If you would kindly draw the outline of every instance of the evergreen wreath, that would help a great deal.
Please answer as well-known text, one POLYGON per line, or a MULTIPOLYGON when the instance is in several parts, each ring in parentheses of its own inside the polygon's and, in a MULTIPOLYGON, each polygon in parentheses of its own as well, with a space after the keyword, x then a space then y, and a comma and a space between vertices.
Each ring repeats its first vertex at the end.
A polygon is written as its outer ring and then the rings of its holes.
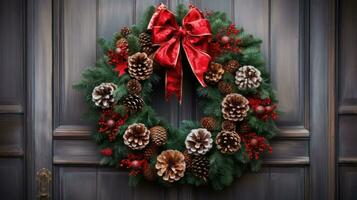
POLYGON ((129 185, 136 185, 144 180, 157 182, 169 186, 175 183, 197 185, 209 184, 215 189, 222 189, 230 184, 246 170, 257 171, 261 167, 263 154, 272 151, 269 141, 277 131, 275 123, 278 113, 276 106, 277 102, 260 49, 261 40, 255 38, 240 28, 236 28, 223 12, 202 12, 193 6, 187 7, 181 4, 177 8, 175 16, 161 3, 158 7, 152 6, 148 8, 139 24, 122 28, 120 32, 114 34, 112 41, 98 40, 104 54, 97 62, 95 66, 86 70, 83 74, 83 79, 73 87, 84 91, 89 108, 88 118, 97 123, 97 130, 93 132, 93 138, 100 148, 102 156, 101 165, 126 168, 129 172, 129 185), (174 75, 180 75, 181 58, 186 56, 198 80, 197 93, 201 100, 204 117, 199 121, 184 121, 178 130, 157 115, 150 105, 151 93, 160 79, 160 72, 166 72, 167 96, 174 94, 181 98, 180 89, 176 83, 182 84, 174 75), (178 47, 177 57, 174 68, 168 68, 162 59, 174 52, 173 48, 163 53, 164 46, 171 42, 183 46, 184 51, 178 47), (195 48, 200 56, 195 55, 190 57, 190 49, 195 48), (162 33, 168 34, 159 39, 162 33), (202 35, 196 31, 203 31, 202 35))

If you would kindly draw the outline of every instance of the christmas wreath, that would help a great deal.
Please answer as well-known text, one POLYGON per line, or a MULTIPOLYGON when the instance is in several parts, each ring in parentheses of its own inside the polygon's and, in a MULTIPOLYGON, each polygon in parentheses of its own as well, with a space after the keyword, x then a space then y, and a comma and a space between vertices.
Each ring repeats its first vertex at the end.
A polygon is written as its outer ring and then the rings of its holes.
POLYGON ((210 184, 215 189, 221 189, 231 184, 235 177, 240 177, 245 170, 257 171, 262 164, 262 154, 273 151, 268 141, 276 134, 275 121, 277 117, 276 105, 277 101, 271 86, 269 75, 265 69, 260 49, 261 41, 248 34, 241 28, 236 28, 223 12, 202 12, 194 6, 187 7, 179 5, 175 15, 162 4, 156 7, 149 7, 138 25, 122 28, 119 32, 114 34, 112 41, 99 40, 104 54, 96 63, 95 67, 87 69, 83 74, 83 79, 74 87, 84 90, 89 107, 88 116, 98 124, 92 136, 100 148, 102 156, 101 164, 126 168, 129 172, 130 185, 135 185, 142 181, 156 181, 165 185, 171 185, 175 183, 198 185, 210 184), (201 100, 204 117, 198 122, 192 121, 183 121, 179 129, 175 128, 158 116, 150 105, 150 95, 163 72, 165 76, 166 99, 175 94, 181 102, 182 97, 183 67, 190 67, 197 80, 197 93, 201 100))

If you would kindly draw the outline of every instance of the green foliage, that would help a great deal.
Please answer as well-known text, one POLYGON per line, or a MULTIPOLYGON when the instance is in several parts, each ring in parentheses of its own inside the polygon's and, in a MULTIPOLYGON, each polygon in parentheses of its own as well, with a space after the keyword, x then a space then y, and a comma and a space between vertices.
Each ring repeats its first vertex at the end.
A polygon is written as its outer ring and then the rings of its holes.
MULTIPOLYGON (((109 157, 103 157, 100 164, 118 167, 120 160, 124 159, 130 153, 139 153, 130 149, 123 143, 122 139, 125 131, 130 124, 139 122, 144 124, 148 127, 159 125, 165 127, 168 133, 168 142, 159 150, 174 149, 181 151, 185 150, 184 141, 191 130, 201 127, 200 123, 195 121, 183 121, 179 129, 174 127, 164 119, 157 115, 150 104, 151 96, 156 84, 161 80, 160 75, 155 72, 148 80, 141 81, 142 90, 141 95, 143 97, 145 104, 141 112, 129 115, 125 124, 119 127, 117 138, 114 142, 109 142, 106 135, 94 131, 92 135, 93 140, 98 144, 100 149, 109 147, 113 149, 113 155, 109 157)), ((117 32, 111 41, 107 41, 103 39, 97 40, 100 46, 103 54, 101 58, 96 62, 95 67, 87 68, 82 75, 82 80, 72 87, 83 91, 89 110, 86 115, 86 119, 97 122, 100 116, 101 110, 93 104, 91 95, 94 87, 104 82, 113 82, 118 86, 114 93, 114 97, 117 103, 114 107, 114 111, 124 117, 128 114, 124 105, 122 105, 122 99, 129 94, 125 85, 131 78, 127 73, 119 77, 117 72, 113 71, 113 66, 109 65, 106 53, 115 47, 115 42, 122 36, 117 32)), ((187 171, 184 178, 179 181, 180 184, 204 185, 210 183, 214 189, 220 190, 231 184, 235 177, 240 177, 247 168, 255 172, 261 167, 262 160, 249 160, 245 150, 245 146, 243 143, 241 149, 237 152, 231 155, 226 155, 219 152, 215 147, 207 154, 210 164, 208 183, 192 175, 191 172, 187 171)), ((225 52, 214 61, 223 64, 232 59, 238 60, 241 65, 253 65, 260 71, 263 81, 258 89, 240 91, 237 87, 234 87, 234 91, 246 96, 258 93, 263 98, 270 97, 275 104, 277 102, 276 95, 272 88, 269 74, 265 68, 264 60, 260 50, 261 40, 256 38, 240 29, 239 35, 234 36, 240 40, 239 46, 241 49, 240 53, 225 52)), ((223 120, 221 110, 221 103, 224 97, 218 89, 216 85, 210 85, 206 87, 197 86, 197 95, 200 99, 200 105, 205 116, 211 116, 216 119, 218 126, 211 132, 214 140, 220 129, 220 125, 223 120)), ((139 34, 145 32, 152 15, 155 11, 155 7, 151 6, 147 10, 138 24, 131 27, 132 32, 127 39, 129 46, 129 53, 133 54, 140 51, 139 34)), ((258 135, 263 136, 268 140, 272 138, 278 130, 273 120, 264 121, 255 116, 253 111, 249 111, 247 118, 248 123, 258 135)), ((221 30, 227 28, 231 23, 226 14, 221 12, 213 12, 208 17, 214 37, 221 30)), ((178 5, 176 13, 177 22, 181 24, 182 18, 187 14, 188 8, 183 5, 178 5)), ((134 186, 138 185, 143 179, 143 175, 129 176, 129 185, 134 186)), ((223 80, 234 85, 235 81, 234 75, 229 73, 224 73, 223 80)), ((156 156, 150 159, 150 165, 154 167, 156 160, 156 156)), ((159 183, 166 186, 173 186, 159 178, 159 183)))

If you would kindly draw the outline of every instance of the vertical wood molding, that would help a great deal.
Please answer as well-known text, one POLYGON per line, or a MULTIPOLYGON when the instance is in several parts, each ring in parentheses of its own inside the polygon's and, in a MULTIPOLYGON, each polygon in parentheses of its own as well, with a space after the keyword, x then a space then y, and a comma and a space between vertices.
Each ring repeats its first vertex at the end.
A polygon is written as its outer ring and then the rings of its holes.
POLYGON ((310 0, 310 61, 311 101, 311 142, 310 140, 311 164, 310 170, 311 178, 311 199, 335 199, 335 161, 334 154, 335 150, 334 141, 334 136, 335 132, 334 127, 334 88, 335 46, 335 35, 334 31, 335 25, 335 0, 310 0))
POLYGON ((27 80, 27 114, 27 128, 26 149, 27 153, 26 157, 27 167, 27 199, 36 199, 36 186, 35 175, 37 170, 41 168, 46 168, 52 171, 52 49, 52 0, 29 0, 27 3, 26 21, 27 25, 26 48, 27 80))

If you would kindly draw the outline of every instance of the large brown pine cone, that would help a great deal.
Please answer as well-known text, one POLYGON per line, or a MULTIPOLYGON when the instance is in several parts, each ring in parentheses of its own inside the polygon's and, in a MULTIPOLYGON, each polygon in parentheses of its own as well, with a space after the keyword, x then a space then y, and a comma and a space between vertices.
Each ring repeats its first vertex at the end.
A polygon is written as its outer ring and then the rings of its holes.
POLYGON ((238 61, 236 60, 232 60, 228 61, 226 64, 225 63, 223 67, 225 71, 231 73, 235 73, 239 67, 240 65, 238 61))
POLYGON ((134 94, 139 95, 141 93, 142 89, 142 87, 139 81, 135 79, 132 79, 128 81, 127 84, 127 89, 129 94, 134 94))
POLYGON ((239 89, 241 90, 258 88, 262 82, 261 73, 259 70, 252 66, 243 66, 237 70, 235 78, 236 81, 235 82, 239 89))
POLYGON ((165 150, 167 151, 163 151, 157 158, 157 161, 155 167, 157 170, 157 174, 162 177, 164 178, 162 179, 169 182, 173 182, 177 181, 183 177, 186 169, 185 157, 184 156, 180 151, 174 150, 165 150))
POLYGON ((191 167, 192 161, 192 154, 191 156, 188 152, 188 150, 186 150, 183 152, 184 157, 185 157, 186 168, 188 171, 191 167))
POLYGON ((151 135, 151 139, 152 141, 155 145, 160 146, 165 144, 167 140, 167 132, 165 128, 161 126, 155 126, 151 128, 150 129, 151 135))
POLYGON ((194 176, 195 176, 204 180, 205 181, 207 181, 209 173, 209 169, 210 167, 208 158, 207 158, 204 156, 194 156, 192 159, 191 169, 190 170, 194 176))
POLYGON ((139 40, 141 47, 141 51, 142 51, 149 55, 154 52, 154 48, 151 40, 151 35, 148 33, 147 33, 144 32, 139 35, 139 40))
POLYGON ((134 113, 142 110, 144 103, 143 99, 138 95, 130 94, 124 98, 123 102, 126 107, 130 113, 134 113))
POLYGON ((136 79, 139 80, 145 80, 149 78, 152 75, 153 71, 153 60, 148 57, 146 53, 142 52, 138 52, 128 58, 128 72, 131 77, 136 79))
POLYGON ((241 147, 241 143, 240 145, 241 140, 239 136, 236 132, 232 131, 221 131, 216 137, 216 141, 217 149, 222 153, 227 154, 231 154, 237 152, 241 147))
POLYGON ((92 96, 92 100, 95 104, 97 106, 102 108, 103 109, 109 108, 113 106, 115 102, 115 100, 113 96, 115 90, 117 89, 117 85, 116 85, 113 83, 102 83, 98 86, 97 86, 93 89, 92 96))
POLYGON ((139 150, 145 148, 146 146, 149 142, 150 136, 150 132, 146 127, 144 124, 138 123, 134 123, 127 128, 123 136, 124 142, 124 144, 134 150, 139 150))
POLYGON ((245 119, 247 115, 247 113, 249 109, 249 102, 245 97, 241 95, 236 93, 231 93, 233 94, 228 94, 223 100, 221 106, 222 104, 222 108, 223 118, 227 120, 234 121, 241 121, 245 119))
POLYGON ((198 155, 202 155, 207 153, 212 147, 212 144, 213 140, 211 136, 211 134, 208 130, 203 128, 198 128, 200 129, 192 129, 190 133, 188 134, 186 138, 185 143, 186 148, 190 154, 198 155))
POLYGON ((204 79, 206 83, 214 84, 218 82, 222 79, 224 72, 224 70, 221 64, 217 63, 211 62, 210 66, 208 70, 205 74, 204 79))
POLYGON ((203 117, 200 122, 201 122, 202 127, 208 129, 206 130, 212 131, 214 130, 216 126, 216 122, 215 118, 211 117, 203 117))

